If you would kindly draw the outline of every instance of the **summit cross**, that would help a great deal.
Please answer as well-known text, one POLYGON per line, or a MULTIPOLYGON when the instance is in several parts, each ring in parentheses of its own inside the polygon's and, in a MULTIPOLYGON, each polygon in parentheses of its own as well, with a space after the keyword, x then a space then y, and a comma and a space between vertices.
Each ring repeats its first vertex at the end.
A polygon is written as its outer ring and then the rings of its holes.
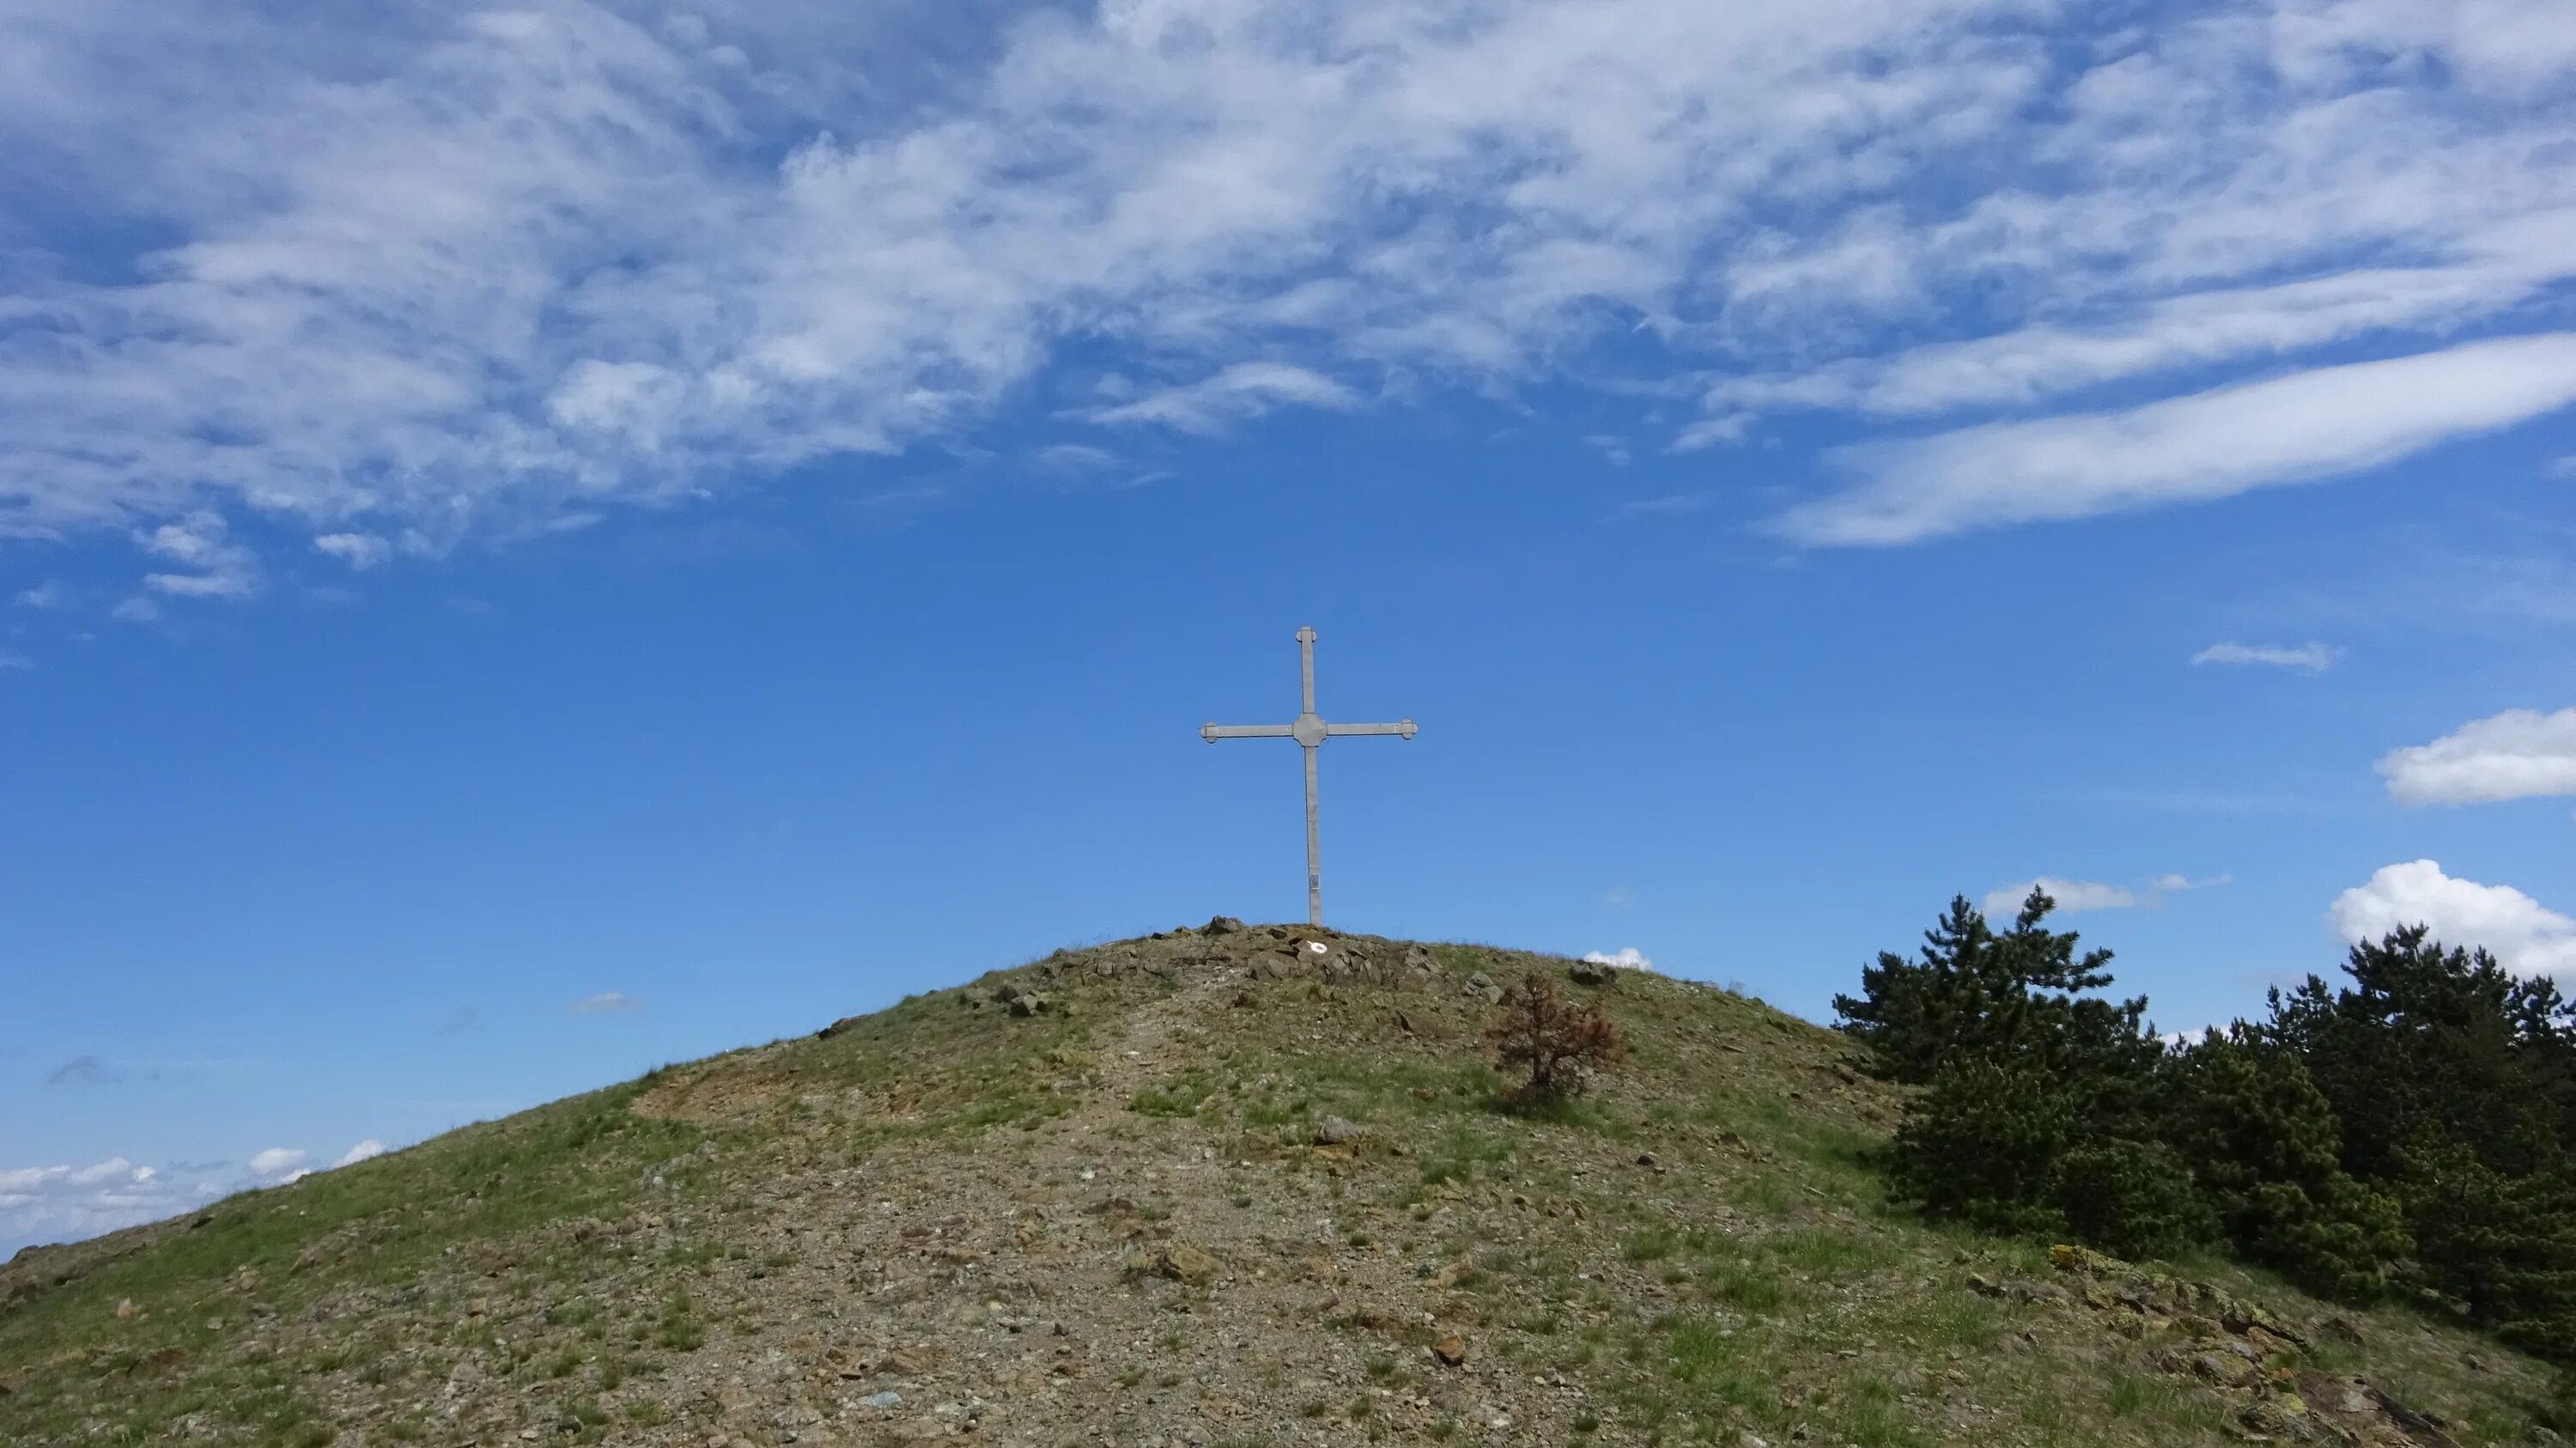
POLYGON ((1327 738, 1360 735, 1391 735, 1410 740, 1418 731, 1411 718, 1394 723, 1328 723, 1315 713, 1314 644, 1317 636, 1311 627, 1301 627, 1296 636, 1301 652, 1302 712, 1292 723, 1281 725, 1203 725, 1200 733, 1210 743, 1229 738, 1292 738, 1303 747, 1310 925, 1322 927, 1317 789, 1317 749, 1327 738))

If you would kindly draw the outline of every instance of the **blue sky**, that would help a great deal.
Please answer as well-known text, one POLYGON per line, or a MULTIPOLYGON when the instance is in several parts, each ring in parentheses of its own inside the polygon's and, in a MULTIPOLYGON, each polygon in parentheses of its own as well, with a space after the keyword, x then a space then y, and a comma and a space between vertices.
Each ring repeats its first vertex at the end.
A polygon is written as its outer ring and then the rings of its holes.
POLYGON ((1283 721, 1295 711, 1295 629, 1315 626, 1326 717, 1419 720, 1419 739, 1335 742, 1323 754, 1327 918, 1354 930, 1643 956, 1821 1018, 1874 950, 1906 947, 1944 902, 2050 881, 2170 1030, 2257 1010, 2264 984, 2334 964, 2346 939, 2419 918, 2528 972, 2576 971, 2576 15, 2552 0, 2241 0, 2197 5, 1151 0, 1045 7, 885 4, 858 20, 785 5, 245 6, 173 20, 164 6, 16 0, 0 29, 0 1249, 115 1226, 681 1059, 790 1033, 1052 949, 1226 914, 1297 919, 1303 864, 1294 748, 1197 740, 1199 723, 1283 721))

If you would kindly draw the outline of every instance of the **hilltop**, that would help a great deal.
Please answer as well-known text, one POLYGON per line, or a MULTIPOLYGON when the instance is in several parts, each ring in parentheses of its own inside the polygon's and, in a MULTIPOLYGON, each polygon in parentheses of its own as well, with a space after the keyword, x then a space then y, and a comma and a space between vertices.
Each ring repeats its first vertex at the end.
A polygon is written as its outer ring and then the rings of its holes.
POLYGON ((1901 1112, 1899 1090, 1865 1076, 1846 1039, 1726 990, 1533 954, 1225 921, 1042 959, 782 1041, 679 1066, 159 1224, 68 1247, 30 1249, 0 1271, 0 1443, 871 1445, 969 1436, 1007 1445, 1243 1445, 1370 1440, 1478 1443, 2177 1444, 2262 1440, 2425 1445, 2549 1441, 2530 1419, 2547 1374, 2512 1352, 2404 1312, 2340 1309, 2216 1259, 2150 1267, 1930 1226, 1889 1205, 1874 1155, 1901 1112), (1502 991, 1537 970, 1602 1003, 1626 1037, 1629 1058, 1578 1102, 1533 1116, 1506 1111, 1478 1038, 1502 991))

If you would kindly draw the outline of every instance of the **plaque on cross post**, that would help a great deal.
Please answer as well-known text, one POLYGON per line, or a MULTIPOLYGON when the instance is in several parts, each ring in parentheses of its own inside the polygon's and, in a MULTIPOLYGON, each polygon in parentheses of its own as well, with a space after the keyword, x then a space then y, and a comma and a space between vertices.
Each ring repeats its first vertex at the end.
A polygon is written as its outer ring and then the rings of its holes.
POLYGON ((1301 627, 1296 636, 1301 655, 1302 711, 1293 722, 1283 725, 1203 725, 1200 733, 1210 744, 1222 739, 1283 737, 1295 740, 1303 749, 1306 820, 1307 882, 1310 925, 1321 928, 1320 863, 1317 788, 1317 750, 1328 738, 1361 735, 1390 735, 1410 740, 1419 731, 1410 718, 1393 723, 1329 723, 1318 716, 1315 706, 1314 655, 1315 631, 1310 627, 1301 627))

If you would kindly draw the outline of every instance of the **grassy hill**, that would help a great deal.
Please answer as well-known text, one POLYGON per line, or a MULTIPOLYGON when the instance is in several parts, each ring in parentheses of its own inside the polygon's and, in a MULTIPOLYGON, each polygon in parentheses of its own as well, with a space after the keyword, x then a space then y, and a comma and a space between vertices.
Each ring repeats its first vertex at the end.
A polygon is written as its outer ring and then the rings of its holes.
POLYGON ((2546 1374, 2523 1358, 2399 1311, 2351 1312, 2215 1260, 2146 1268, 1929 1227, 1888 1206, 1871 1160, 1900 1106, 1832 1034, 1728 992, 1632 973, 1592 988, 1627 1035, 1631 1057, 1578 1105, 1536 1119, 1504 1111, 1477 1039, 1495 987, 1568 962, 1502 950, 1262 927, 1160 936, 1058 955, 796 1039, 714 1057, 79 1247, 32 1249, 0 1271, 0 1443, 873 1445, 968 1436, 1007 1445, 1279 1445, 1303 1442, 1930 1444, 2527 1443, 2546 1374))

